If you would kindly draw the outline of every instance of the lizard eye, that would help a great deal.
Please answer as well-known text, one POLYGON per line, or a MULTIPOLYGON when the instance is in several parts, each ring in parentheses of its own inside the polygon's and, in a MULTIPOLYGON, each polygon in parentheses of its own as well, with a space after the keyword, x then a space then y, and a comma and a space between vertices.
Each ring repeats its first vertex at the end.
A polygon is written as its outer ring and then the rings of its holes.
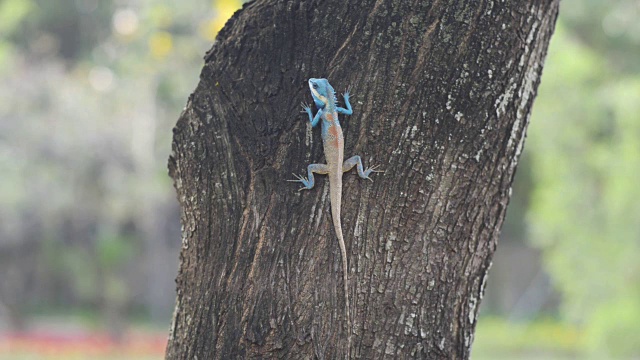
POLYGON ((318 87, 318 85, 314 83, 313 86, 314 89, 317 89, 318 87))

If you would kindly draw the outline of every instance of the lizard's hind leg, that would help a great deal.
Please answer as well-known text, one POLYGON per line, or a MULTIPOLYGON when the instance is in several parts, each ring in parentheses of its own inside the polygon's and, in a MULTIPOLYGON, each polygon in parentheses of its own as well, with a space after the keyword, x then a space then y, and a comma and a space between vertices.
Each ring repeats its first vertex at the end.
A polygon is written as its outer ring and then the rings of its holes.
POLYGON ((369 176, 372 172, 384 172, 377 170, 378 166, 376 165, 370 167, 365 170, 362 163, 360 156, 356 155, 346 160, 343 164, 343 169, 342 167, 343 172, 349 172, 353 167, 357 166, 357 170, 358 174, 361 178, 366 179, 373 181, 369 176))
POLYGON ((303 187, 299 189, 299 191, 313 188, 315 184, 315 181, 313 173, 320 174, 329 174, 329 169, 327 164, 310 164, 307 169, 308 171, 308 178, 299 175, 293 174, 296 178, 288 181, 295 182, 301 182, 303 185, 303 187))

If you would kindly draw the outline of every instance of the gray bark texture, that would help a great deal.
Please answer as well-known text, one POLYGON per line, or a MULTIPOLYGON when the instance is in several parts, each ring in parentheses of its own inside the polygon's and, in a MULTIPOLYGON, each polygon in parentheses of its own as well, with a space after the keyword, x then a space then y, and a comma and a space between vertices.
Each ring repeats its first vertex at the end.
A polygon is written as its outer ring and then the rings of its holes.
POLYGON ((467 359, 470 354, 478 310, 509 198, 511 186, 560 0, 497 1, 422 0, 416 1, 382 0, 260 0, 245 5, 225 26, 208 54, 198 85, 176 125, 169 167, 181 204, 183 229, 176 306, 166 355, 167 359, 345 359, 467 359), (306 81, 309 77, 327 77, 339 93, 352 86, 354 116, 340 116, 345 134, 345 157, 360 154, 366 167, 378 163, 385 172, 372 175, 374 183, 359 178, 353 171, 344 175, 342 221, 348 256, 352 344, 347 348, 341 257, 330 215, 327 178, 319 175, 315 189, 298 193, 299 185, 285 181, 305 172, 307 164, 324 162, 319 129, 312 130, 299 104, 312 101, 306 81))

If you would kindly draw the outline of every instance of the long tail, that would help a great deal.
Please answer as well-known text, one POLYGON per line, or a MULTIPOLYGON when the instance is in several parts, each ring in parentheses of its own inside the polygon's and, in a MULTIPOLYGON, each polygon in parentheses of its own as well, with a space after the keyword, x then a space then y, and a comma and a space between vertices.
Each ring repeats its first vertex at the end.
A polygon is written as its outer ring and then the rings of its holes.
POLYGON ((341 178, 342 174, 340 173, 340 178, 334 179, 330 179, 330 194, 332 218, 335 230, 337 236, 342 257, 343 273, 344 293, 346 313, 347 331, 347 359, 350 359, 351 337, 351 329, 348 284, 348 271, 346 247, 345 244, 342 231, 340 215, 341 204, 342 184, 341 178))

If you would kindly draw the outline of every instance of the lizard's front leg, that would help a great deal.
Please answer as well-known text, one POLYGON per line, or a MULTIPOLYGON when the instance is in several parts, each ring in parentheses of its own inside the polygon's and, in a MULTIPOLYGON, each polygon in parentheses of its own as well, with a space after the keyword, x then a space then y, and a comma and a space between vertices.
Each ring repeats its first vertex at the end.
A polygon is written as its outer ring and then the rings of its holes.
POLYGON ((313 173, 320 174, 329 174, 329 168, 327 164, 310 164, 308 167, 308 178, 299 175, 293 174, 296 178, 292 180, 287 180, 293 182, 300 182, 305 186, 301 188, 300 187, 299 191, 307 189, 311 189, 315 186, 315 181, 313 173))
POLYGON ((377 170, 377 164, 365 170, 362 163, 360 156, 356 155, 344 161, 342 169, 343 173, 350 171, 353 167, 357 165, 357 170, 358 174, 361 178, 366 179, 373 181, 369 176, 372 172, 384 172, 377 170))
POLYGON ((337 107, 337 112, 343 114, 348 115, 352 115, 353 111, 351 105, 349 101, 350 96, 350 92, 348 89, 343 95, 345 103, 346 109, 341 107, 337 107))
POLYGON ((312 127, 315 127, 319 122, 323 113, 323 109, 319 109, 315 116, 315 118, 309 105, 304 103, 300 105, 303 109, 303 111, 307 113, 309 117, 312 127))

